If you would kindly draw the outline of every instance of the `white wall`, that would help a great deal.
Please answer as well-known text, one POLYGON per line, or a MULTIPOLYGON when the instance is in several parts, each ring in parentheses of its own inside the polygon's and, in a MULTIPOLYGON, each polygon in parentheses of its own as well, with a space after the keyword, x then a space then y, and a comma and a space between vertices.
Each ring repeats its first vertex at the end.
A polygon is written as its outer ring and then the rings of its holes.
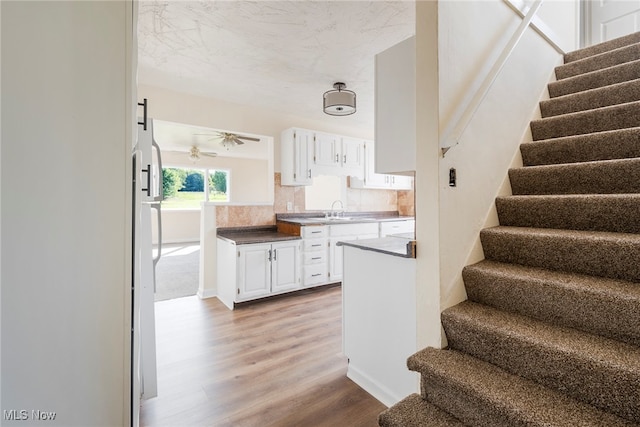
MULTIPOLYGON (((439 163, 440 179, 439 201, 440 205, 440 265, 441 301, 443 309, 466 298, 461 276, 462 267, 484 258, 479 241, 479 230, 497 224, 494 202, 496 195, 511 193, 506 173, 509 167, 521 165, 519 154, 519 143, 530 139, 529 122, 537 113, 537 103, 544 95, 554 67, 561 62, 561 55, 532 29, 528 29, 497 79, 457 146, 453 147, 439 163), (457 187, 448 187, 449 168, 456 168, 458 180, 457 187)), ((472 95, 477 86, 475 79, 477 75, 489 69, 519 24, 521 19, 500 0, 477 2, 439 2, 438 17, 440 131, 449 124, 458 103, 472 95)), ((569 23, 575 16, 570 13, 563 18, 569 23)))
POLYGON ((273 110, 250 107, 209 98, 199 97, 150 86, 145 86, 142 81, 138 88, 139 98, 149 98, 150 106, 149 116, 157 119, 218 129, 224 129, 274 137, 275 171, 280 173, 280 135, 283 130, 292 127, 299 127, 365 139, 373 139, 373 129, 369 132, 363 132, 339 125, 339 121, 318 121, 290 115, 285 115, 273 110))
MULTIPOLYGON (((129 2, 2 2, 2 109, 1 158, 2 180, 1 363, 1 410, 56 411, 55 420, 42 423, 53 426, 111 426, 128 424, 129 379, 128 346, 131 244, 130 159, 132 123, 128 123, 127 69, 128 65, 127 34, 131 27, 129 2)), ((2 425, 35 425, 39 421, 4 421, 2 425)))

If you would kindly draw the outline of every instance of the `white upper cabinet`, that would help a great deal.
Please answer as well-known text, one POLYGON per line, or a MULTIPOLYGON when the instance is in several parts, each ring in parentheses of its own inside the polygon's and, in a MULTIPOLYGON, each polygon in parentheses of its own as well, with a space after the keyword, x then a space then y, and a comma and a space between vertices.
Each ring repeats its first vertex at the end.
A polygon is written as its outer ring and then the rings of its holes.
POLYGON ((341 165, 346 174, 350 176, 364 177, 364 141, 359 139, 346 137, 341 137, 341 165))
POLYGON ((360 179, 353 176, 350 180, 350 187, 355 188, 383 189, 408 190, 412 188, 413 177, 409 176, 393 175, 376 173, 375 168, 375 153, 376 147, 372 141, 365 142, 364 157, 364 178, 360 179))
POLYGON ((380 53, 375 58, 375 138, 377 154, 375 162, 375 170, 380 173, 397 174, 409 174, 416 169, 415 163, 416 145, 416 84, 415 37, 411 37, 380 53))
POLYGON ((281 161, 282 185, 312 185, 312 176, 324 175, 364 177, 364 140, 327 133, 295 128, 290 128, 281 133, 281 161))
POLYGON ((302 129, 291 128, 282 132, 281 137, 281 181, 282 185, 310 185, 312 182, 312 158, 314 150, 313 143, 313 132, 302 129))

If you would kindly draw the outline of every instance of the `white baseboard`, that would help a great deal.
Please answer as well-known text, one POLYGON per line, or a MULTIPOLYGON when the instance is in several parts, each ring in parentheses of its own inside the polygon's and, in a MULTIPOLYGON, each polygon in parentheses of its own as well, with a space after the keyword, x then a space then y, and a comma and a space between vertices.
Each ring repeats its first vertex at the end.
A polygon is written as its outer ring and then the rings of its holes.
POLYGON ((389 390, 356 368, 350 363, 347 370, 347 376, 359 386, 370 394, 375 398, 389 408, 407 396, 396 396, 389 390))
POLYGON ((198 289, 197 294, 197 296, 201 299, 205 299, 210 298, 217 297, 215 290, 209 289, 203 289, 205 290, 198 289))

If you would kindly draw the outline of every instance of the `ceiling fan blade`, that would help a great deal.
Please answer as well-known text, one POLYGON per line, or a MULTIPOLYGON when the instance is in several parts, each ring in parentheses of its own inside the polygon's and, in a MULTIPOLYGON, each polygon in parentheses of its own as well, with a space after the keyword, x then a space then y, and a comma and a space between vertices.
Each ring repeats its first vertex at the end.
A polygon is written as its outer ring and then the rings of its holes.
POLYGON ((251 137, 239 135, 236 135, 236 138, 245 140, 250 141, 259 142, 260 140, 260 138, 251 137))
POLYGON ((216 152, 202 152, 201 150, 200 155, 204 156, 213 157, 217 157, 218 155, 218 153, 216 152))
POLYGON ((235 143, 237 145, 242 145, 245 143, 239 139, 237 139, 239 138, 234 136, 233 140, 232 138, 233 143, 235 143))

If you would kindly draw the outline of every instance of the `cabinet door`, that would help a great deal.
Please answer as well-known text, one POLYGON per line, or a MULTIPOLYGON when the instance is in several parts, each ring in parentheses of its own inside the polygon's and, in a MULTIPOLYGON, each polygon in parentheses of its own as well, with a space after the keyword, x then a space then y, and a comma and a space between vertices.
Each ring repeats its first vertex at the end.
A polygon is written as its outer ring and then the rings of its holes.
POLYGON ((300 268, 301 264, 300 255, 300 250, 301 244, 299 240, 294 242, 289 242, 273 243, 271 247, 272 260, 271 263, 271 289, 272 293, 296 289, 301 286, 301 281, 300 268))
MULTIPOLYGON (((271 290, 271 263, 270 259, 271 253, 271 244, 258 244, 256 245, 246 245, 238 246, 238 262, 237 266, 238 270, 238 301, 246 300, 263 296, 269 294, 271 290)), ((219 266, 220 269, 226 266, 219 266)))
POLYGON ((362 140, 352 138, 342 137, 341 163, 343 168, 348 170, 348 174, 353 176, 364 177, 364 144, 362 140))
POLYGON ((312 183, 311 174, 311 165, 313 137, 311 132, 299 129, 294 132, 294 183, 301 185, 309 185, 312 183))
POLYGON ((329 282, 333 283, 334 282, 342 281, 343 273, 343 246, 337 246, 338 241, 343 241, 356 240, 357 236, 345 236, 343 237, 330 239, 329 244, 329 282))
POLYGON ((365 169, 364 188, 390 188, 390 180, 388 175, 383 174, 379 174, 375 172, 375 149, 373 143, 367 143, 365 146, 365 169))
POLYGON ((338 138, 336 135, 317 132, 314 137, 314 165, 334 168, 339 166, 341 153, 338 138))
POLYGON ((391 187, 393 189, 404 190, 408 190, 412 189, 412 176, 394 175, 389 175, 391 187))

